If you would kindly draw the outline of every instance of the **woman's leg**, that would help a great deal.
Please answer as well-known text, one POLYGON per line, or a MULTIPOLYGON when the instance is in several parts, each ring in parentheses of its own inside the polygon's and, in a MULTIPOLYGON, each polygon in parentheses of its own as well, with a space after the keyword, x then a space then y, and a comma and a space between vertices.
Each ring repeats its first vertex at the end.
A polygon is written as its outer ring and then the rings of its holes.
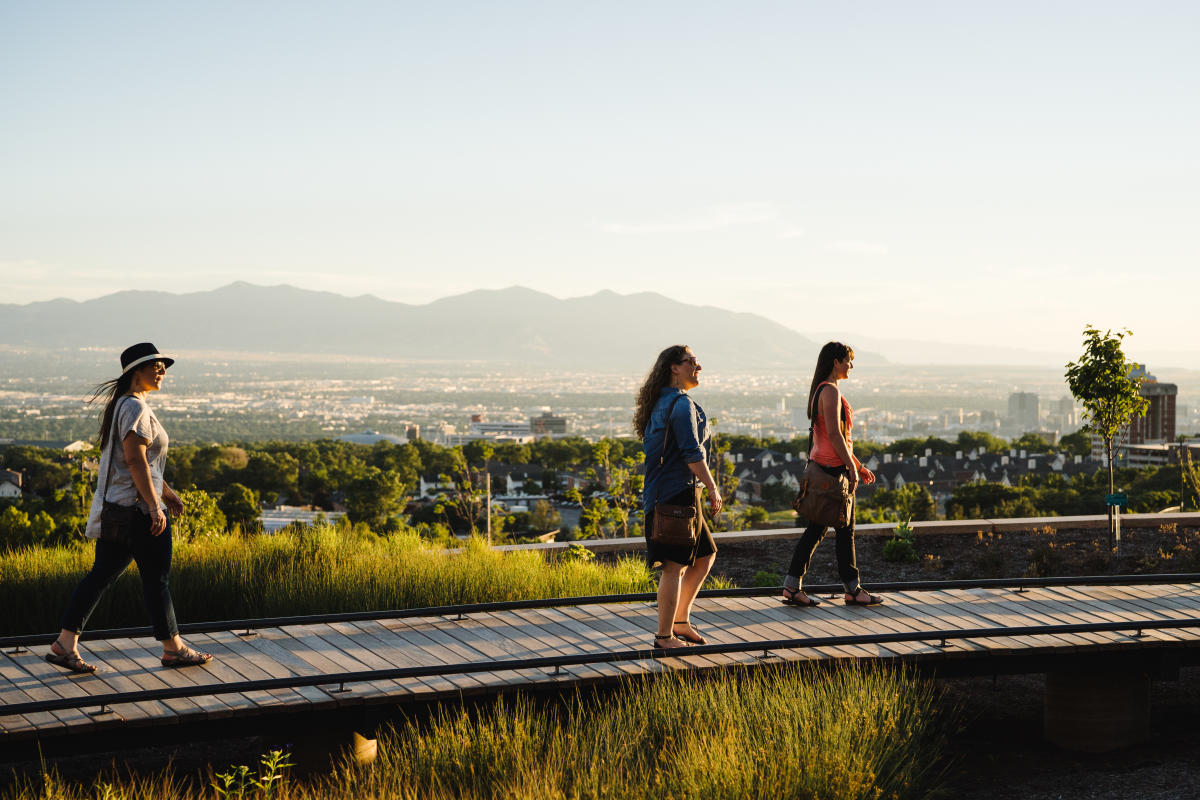
POLYGON ((658 628, 656 632, 656 646, 665 648, 684 647, 686 644, 674 638, 672 630, 679 604, 681 592, 681 581, 684 565, 671 561, 663 561, 657 598, 658 614, 658 628))
POLYGON ((799 590, 802 580, 807 571, 812 556, 826 531, 826 527, 818 524, 810 524, 796 544, 784 583, 784 587, 790 590, 799 590))
POLYGON ((155 638, 164 644, 164 653, 179 649, 182 644, 178 636, 178 629, 169 586, 170 569, 173 551, 172 527, 169 518, 166 529, 159 536, 150 536, 148 531, 136 537, 133 552, 142 583, 144 603, 153 628, 155 638))
POLYGON ((60 623, 62 630, 58 639, 60 646, 68 652, 74 652, 79 636, 98 603, 101 596, 124 571, 133 558, 128 548, 114 542, 97 540, 93 567, 74 589, 60 623))
POLYGON ((854 537, 854 525, 852 521, 848 526, 835 528, 836 538, 836 552, 839 576, 844 585, 847 595, 855 595, 860 587, 860 575, 856 562, 856 555, 854 537))
POLYGON ((678 600, 675 613, 672 619, 673 631, 675 627, 681 628, 683 633, 688 633, 696 637, 695 631, 691 628, 690 619, 691 610, 697 595, 709 573, 714 562, 716 553, 696 558, 692 566, 683 568, 678 600))

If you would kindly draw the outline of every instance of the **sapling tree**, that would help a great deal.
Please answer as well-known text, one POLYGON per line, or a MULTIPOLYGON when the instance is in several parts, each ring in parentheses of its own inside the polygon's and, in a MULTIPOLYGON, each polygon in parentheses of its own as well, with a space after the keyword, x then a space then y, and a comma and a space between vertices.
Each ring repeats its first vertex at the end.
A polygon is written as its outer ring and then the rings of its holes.
MULTIPOLYGON (((1104 440, 1108 472, 1109 495, 1114 493, 1114 443, 1135 417, 1145 413, 1149 402, 1140 395, 1141 378, 1131 377, 1135 365, 1126 360, 1121 345, 1124 338, 1132 333, 1127 330, 1101 332, 1090 325, 1084 328, 1084 350, 1078 361, 1067 363, 1066 379, 1073 396, 1082 404, 1087 421, 1084 427, 1104 440)), ((1116 522, 1110 512, 1110 548, 1116 522)))

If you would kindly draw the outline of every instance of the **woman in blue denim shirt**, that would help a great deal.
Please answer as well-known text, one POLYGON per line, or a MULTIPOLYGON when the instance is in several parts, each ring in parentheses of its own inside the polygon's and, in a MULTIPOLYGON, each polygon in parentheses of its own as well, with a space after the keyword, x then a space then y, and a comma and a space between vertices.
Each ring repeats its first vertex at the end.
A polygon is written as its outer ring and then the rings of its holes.
POLYGON ((699 385, 701 365, 687 346, 677 345, 662 351, 638 393, 634 418, 634 429, 643 442, 645 461, 644 504, 648 562, 651 568, 662 568, 658 596, 658 626, 653 647, 661 649, 703 644, 705 640, 691 625, 690 618, 693 602, 715 559, 716 547, 706 523, 694 547, 667 546, 651 541, 654 508, 659 502, 677 505, 694 505, 697 501, 697 484, 707 488, 710 512, 715 515, 722 508, 722 499, 706 461, 709 435, 704 411, 686 392, 699 385))

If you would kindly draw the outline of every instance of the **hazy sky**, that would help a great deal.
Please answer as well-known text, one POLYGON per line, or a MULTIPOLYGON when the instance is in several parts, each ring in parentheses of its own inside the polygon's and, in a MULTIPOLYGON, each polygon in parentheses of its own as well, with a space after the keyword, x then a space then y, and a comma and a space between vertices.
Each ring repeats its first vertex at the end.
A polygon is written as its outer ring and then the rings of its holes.
POLYGON ((1195 350, 1195 301, 1200 294, 1200 3, 1193 2, 640 2, 68 2, 3 0, 0 17, 0 303, 89 297, 131 287, 195 292, 243 279, 418 303, 471 289, 524 285, 565 298, 601 290, 660 292, 687 301, 761 313, 801 331, 1077 350, 1083 324, 1132 328, 1141 347, 1195 350))

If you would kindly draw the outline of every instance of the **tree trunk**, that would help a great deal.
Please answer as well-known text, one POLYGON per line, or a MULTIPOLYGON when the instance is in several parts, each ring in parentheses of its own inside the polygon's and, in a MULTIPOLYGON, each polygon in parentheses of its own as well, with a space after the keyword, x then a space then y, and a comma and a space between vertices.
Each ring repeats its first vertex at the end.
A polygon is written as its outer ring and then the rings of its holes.
MULTIPOLYGON (((1115 493, 1114 478, 1113 449, 1113 438, 1105 439, 1109 482, 1109 494, 1115 493)), ((1106 500, 1106 508, 1109 519, 1109 541, 1108 543, 1110 554, 1114 546, 1115 530, 1115 511, 1113 506, 1107 504, 1106 500)))

